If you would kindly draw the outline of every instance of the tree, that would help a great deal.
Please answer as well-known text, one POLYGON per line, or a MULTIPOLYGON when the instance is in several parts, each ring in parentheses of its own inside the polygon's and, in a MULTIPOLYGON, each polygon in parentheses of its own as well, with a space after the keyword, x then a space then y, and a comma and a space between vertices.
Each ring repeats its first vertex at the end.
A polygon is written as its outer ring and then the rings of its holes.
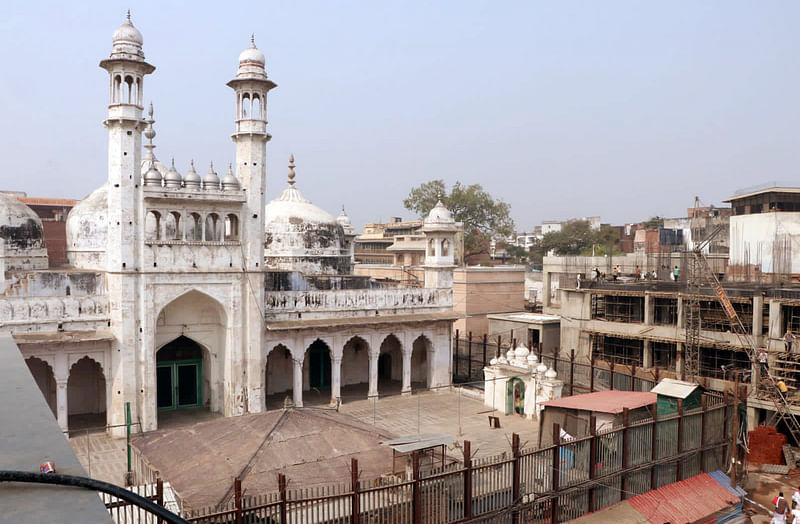
POLYGON ((575 220, 565 223, 560 231, 556 231, 548 233, 542 238, 542 246, 545 252, 553 251, 557 255, 561 256, 568 255, 580 255, 586 248, 590 248, 595 241, 595 232, 592 230, 588 221, 575 220))
POLYGON ((643 228, 649 230, 657 229, 663 227, 664 219, 658 216, 655 216, 642 223, 643 228))
POLYGON ((417 213, 423 219, 439 200, 448 208, 457 222, 462 222, 464 226, 464 246, 466 254, 488 253, 491 236, 497 234, 506 236, 513 231, 514 223, 510 216, 510 205, 500 200, 496 200, 478 184, 466 185, 456 182, 448 195, 444 180, 433 180, 412 189, 403 203, 406 208, 417 213))

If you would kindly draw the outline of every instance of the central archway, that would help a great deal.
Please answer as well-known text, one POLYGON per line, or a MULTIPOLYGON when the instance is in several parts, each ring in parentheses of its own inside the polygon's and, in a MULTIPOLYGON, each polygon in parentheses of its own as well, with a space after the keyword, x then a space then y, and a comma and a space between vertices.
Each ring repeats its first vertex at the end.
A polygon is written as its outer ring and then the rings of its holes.
POLYGON ((99 363, 88 357, 84 357, 74 363, 70 369, 67 387, 68 423, 69 430, 106 427, 106 389, 103 371, 99 363))
POLYGON ((331 395, 331 377, 332 373, 331 354, 330 348, 327 343, 320 339, 316 339, 307 349, 304 357, 303 366, 303 390, 309 394, 304 394, 304 404, 316 404, 329 402, 331 395))
POLYGON ((383 395, 391 393, 396 393, 401 392, 403 366, 402 347, 398 338, 393 334, 389 334, 383 341, 380 346, 378 361, 378 392, 383 395))
POLYGON ((201 407, 205 405, 204 391, 208 390, 207 379, 204 375, 204 351, 198 343, 187 337, 181 336, 159 349, 156 355, 156 369, 157 407, 159 411, 201 407))

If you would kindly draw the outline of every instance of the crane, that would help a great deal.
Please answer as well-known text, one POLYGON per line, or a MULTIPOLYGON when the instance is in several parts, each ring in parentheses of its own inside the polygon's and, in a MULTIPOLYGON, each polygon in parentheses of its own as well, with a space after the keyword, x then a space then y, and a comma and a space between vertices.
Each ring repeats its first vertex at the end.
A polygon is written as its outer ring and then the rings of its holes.
MULTIPOLYGON (((703 251, 723 227, 718 226, 703 241, 693 244, 687 275, 688 306, 685 312, 685 346, 684 375, 696 380, 699 374, 701 317, 700 312, 700 291, 704 284, 712 289, 717 300, 727 315, 731 330, 736 336, 741 346, 745 348, 752 366, 757 366, 758 350, 752 336, 747 330, 716 275, 711 268, 703 251)), ((755 391, 764 395, 772 402, 775 408, 774 413, 770 420, 774 425, 783 420, 790 433, 795 445, 800 446, 800 423, 792 413, 790 404, 784 392, 777 386, 778 382, 770 369, 762 370, 761 383, 755 384, 755 391)), ((699 230, 695 226, 698 216, 699 198, 695 196, 695 205, 691 224, 693 233, 699 230)))

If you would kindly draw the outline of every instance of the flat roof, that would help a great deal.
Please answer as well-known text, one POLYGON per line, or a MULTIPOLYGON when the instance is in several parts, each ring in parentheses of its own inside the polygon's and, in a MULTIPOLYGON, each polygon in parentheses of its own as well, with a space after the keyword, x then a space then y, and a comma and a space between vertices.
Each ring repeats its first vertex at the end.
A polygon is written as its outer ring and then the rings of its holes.
POLYGON ((576 395, 539 403, 543 406, 614 414, 621 413, 624 408, 636 409, 657 403, 657 394, 649 392, 609 390, 598 392, 576 395))
POLYGON ((800 187, 775 186, 777 187, 770 187, 737 194, 722 201, 729 204, 732 201, 755 196, 767 193, 800 193, 800 187))
POLYGON ((406 453, 429 448, 452 444, 456 442, 455 438, 445 434, 422 434, 406 436, 393 439, 381 442, 381 444, 391 447, 395 451, 399 453, 406 453))
POLYGON ((657 394, 675 398, 685 399, 700 386, 696 383, 687 382, 669 378, 663 378, 656 386, 651 389, 651 392, 657 394))
POLYGON ((561 317, 556 315, 541 314, 525 312, 515 312, 511 313, 493 314, 487 315, 487 319, 512 321, 536 324, 549 324, 560 323, 561 317))
POLYGON ((338 318, 303 319, 272 322, 267 324, 267 331, 275 331, 308 328, 313 327, 332 327, 346 325, 370 325, 390 323, 435 321, 446 320, 456 320, 463 317, 460 313, 447 312, 435 312, 423 314, 389 315, 366 316, 360 317, 338 318))

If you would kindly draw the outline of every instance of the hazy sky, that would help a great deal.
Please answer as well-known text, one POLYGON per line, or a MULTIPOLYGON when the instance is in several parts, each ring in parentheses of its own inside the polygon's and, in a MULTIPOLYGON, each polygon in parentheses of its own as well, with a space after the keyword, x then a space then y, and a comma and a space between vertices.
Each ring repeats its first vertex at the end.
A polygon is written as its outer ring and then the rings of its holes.
POLYGON ((296 154, 298 186, 307 198, 335 215, 343 204, 357 226, 396 215, 411 217, 401 204, 411 187, 432 179, 482 184, 491 194, 510 203, 518 230, 530 229, 543 220, 593 215, 617 224, 657 215, 681 216, 697 194, 704 203, 718 203, 738 189, 772 180, 800 181, 797 158, 800 116, 800 2, 789 1, 551 2, 396 1, 114 2, 2 2, 0 9, 0 123, 0 151, 5 162, 2 189, 26 191, 30 195, 82 198, 106 179, 107 136, 102 125, 107 103, 107 73, 97 63, 110 54, 111 36, 130 6, 135 26, 143 33, 146 59, 158 69, 145 80, 145 98, 155 104, 157 156, 164 162, 173 156, 182 174, 193 157, 202 175, 212 159, 223 173, 235 150, 231 141, 235 97, 225 83, 235 75, 238 55, 248 44, 251 31, 267 59, 267 73, 279 86, 269 94, 268 200, 284 189, 289 152, 296 154))

